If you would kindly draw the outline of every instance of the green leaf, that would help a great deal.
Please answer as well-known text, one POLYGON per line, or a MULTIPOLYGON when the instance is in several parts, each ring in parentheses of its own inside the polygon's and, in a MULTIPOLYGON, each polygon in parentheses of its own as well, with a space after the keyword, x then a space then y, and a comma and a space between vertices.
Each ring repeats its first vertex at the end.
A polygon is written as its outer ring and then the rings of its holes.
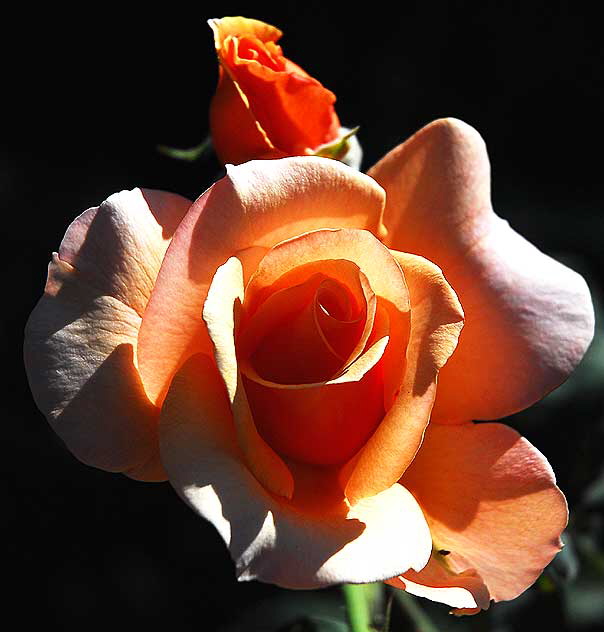
POLYGON ((157 151, 171 158, 179 160, 193 162, 205 154, 209 153, 212 149, 211 137, 208 136, 202 143, 194 147, 186 149, 175 148, 163 145, 157 145, 157 151))

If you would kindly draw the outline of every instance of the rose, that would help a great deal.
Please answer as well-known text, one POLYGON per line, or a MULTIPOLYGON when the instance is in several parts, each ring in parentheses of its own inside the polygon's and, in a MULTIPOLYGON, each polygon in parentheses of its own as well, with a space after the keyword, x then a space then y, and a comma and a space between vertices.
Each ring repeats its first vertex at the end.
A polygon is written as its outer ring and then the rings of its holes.
MULTIPOLYGON (((334 143, 338 147, 338 138, 348 131, 342 128, 334 109, 335 95, 297 65, 283 56, 281 48, 277 43, 282 34, 280 30, 261 21, 239 17, 227 17, 209 20, 219 61, 219 84, 210 106, 210 127, 213 144, 221 163, 238 164, 257 157, 271 158, 318 153, 324 146, 334 143)), ((360 149, 357 142, 350 158, 360 163, 360 149)), ((343 141, 342 152, 347 150, 347 142, 343 141)))
POLYGON ((558 550, 568 512, 545 457, 514 431, 501 423, 473 424, 472 419, 494 419, 526 407, 560 383, 580 360, 593 334, 593 308, 582 277, 538 251, 494 214, 489 203, 489 163, 480 135, 460 121, 437 120, 386 156, 365 176, 333 160, 311 157, 252 162, 232 168, 193 204, 174 194, 140 190, 118 193, 73 221, 50 265, 46 291, 27 323, 25 363, 36 402, 73 453, 85 463, 145 480, 169 480, 188 503, 216 526, 229 548, 240 579, 259 579, 288 587, 307 588, 333 583, 387 580, 406 591, 450 604, 459 614, 488 607, 489 601, 511 599, 528 587, 558 550))
POLYGON ((208 20, 214 34, 215 47, 220 65, 218 87, 210 108, 210 127, 214 147, 222 163, 238 164, 259 156, 272 157, 311 154, 320 146, 335 140, 339 135, 340 124, 334 109, 335 95, 291 61, 283 56, 281 48, 277 43, 283 33, 278 29, 261 21, 239 17, 208 20))

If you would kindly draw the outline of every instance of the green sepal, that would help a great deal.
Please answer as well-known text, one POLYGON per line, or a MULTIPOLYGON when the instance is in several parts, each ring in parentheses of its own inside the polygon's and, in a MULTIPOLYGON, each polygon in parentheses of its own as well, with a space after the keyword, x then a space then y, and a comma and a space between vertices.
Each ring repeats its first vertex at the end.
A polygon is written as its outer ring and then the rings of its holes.
POLYGON ((314 155, 319 156, 326 157, 337 160, 342 160, 346 155, 350 149, 350 139, 359 131, 359 126, 357 126, 333 142, 320 146, 316 151, 314 155))
POLYGON ((184 149, 171 147, 163 145, 157 145, 157 151, 171 158, 179 160, 191 162, 196 160, 205 154, 208 154, 212 149, 212 144, 211 137, 208 137, 198 145, 191 148, 184 149))

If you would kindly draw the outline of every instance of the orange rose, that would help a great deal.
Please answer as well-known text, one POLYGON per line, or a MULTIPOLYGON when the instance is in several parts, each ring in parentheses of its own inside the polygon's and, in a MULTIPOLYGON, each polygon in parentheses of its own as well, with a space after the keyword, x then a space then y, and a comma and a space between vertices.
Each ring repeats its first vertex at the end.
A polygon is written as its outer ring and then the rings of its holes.
POLYGON ((412 593, 447 603, 460 613, 488 607, 490 600, 511 599, 527 588, 556 553, 567 518, 566 504, 545 457, 513 430, 499 423, 473 424, 473 419, 494 419, 526 407, 559 384, 579 362, 593 334, 593 308, 582 277, 538 251, 492 212, 489 197, 489 166, 483 142, 473 129, 456 120, 439 120, 423 129, 364 175, 336 161, 311 156, 252 162, 232 168, 193 204, 175 194, 136 190, 117 194, 73 221, 50 265, 46 292, 28 322, 24 354, 35 400, 73 453, 85 463, 147 481, 168 478, 182 497, 217 528, 231 552, 240 579, 258 579, 291 588, 310 588, 334 583, 387 581, 412 593))
POLYGON ((339 120, 334 109, 335 95, 293 62, 283 56, 281 48, 277 43, 283 33, 278 29, 261 21, 239 17, 227 17, 208 21, 212 29, 219 62, 219 78, 218 87, 210 108, 210 127, 213 144, 221 163, 238 164, 258 157, 275 158, 316 153, 321 146, 336 141, 341 133, 339 120))

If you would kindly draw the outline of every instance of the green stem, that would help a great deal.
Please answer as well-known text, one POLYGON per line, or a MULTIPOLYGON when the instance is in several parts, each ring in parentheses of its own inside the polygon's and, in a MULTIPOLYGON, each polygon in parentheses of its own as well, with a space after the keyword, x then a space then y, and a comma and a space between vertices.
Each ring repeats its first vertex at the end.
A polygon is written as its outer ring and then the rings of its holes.
POLYGON ((391 617, 393 597, 392 593, 389 593, 387 597, 385 614, 384 619, 384 623, 382 628, 382 632, 390 632, 390 627, 391 617))
POLYGON ((436 627, 428 616, 417 603, 413 597, 404 591, 400 590, 394 590, 393 593, 397 601, 414 625, 417 632, 438 632, 436 627))
POLYGON ((371 614, 366 592, 364 585, 344 584, 342 588, 345 600, 348 619, 349 620, 351 632, 374 632, 371 626, 371 614))

